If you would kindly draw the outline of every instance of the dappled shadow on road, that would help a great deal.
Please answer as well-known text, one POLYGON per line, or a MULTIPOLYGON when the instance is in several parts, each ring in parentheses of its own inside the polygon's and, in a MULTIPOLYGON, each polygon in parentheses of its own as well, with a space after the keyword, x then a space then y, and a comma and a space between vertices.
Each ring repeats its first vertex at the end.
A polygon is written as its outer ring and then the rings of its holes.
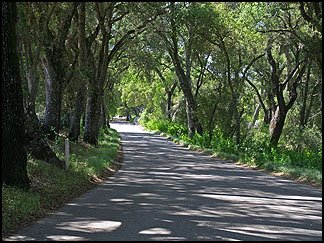
POLYGON ((120 171, 111 179, 103 183, 97 188, 88 192, 81 198, 60 209, 56 216, 47 218, 39 222, 37 227, 32 227, 23 233, 19 233, 19 239, 40 240, 104 240, 109 241, 130 240, 134 241, 155 240, 263 240, 322 240, 322 196, 321 191, 304 185, 256 171, 237 166, 232 163, 210 157, 177 145, 161 137, 142 131, 136 127, 130 126, 128 132, 121 132, 123 141, 124 163, 120 171))

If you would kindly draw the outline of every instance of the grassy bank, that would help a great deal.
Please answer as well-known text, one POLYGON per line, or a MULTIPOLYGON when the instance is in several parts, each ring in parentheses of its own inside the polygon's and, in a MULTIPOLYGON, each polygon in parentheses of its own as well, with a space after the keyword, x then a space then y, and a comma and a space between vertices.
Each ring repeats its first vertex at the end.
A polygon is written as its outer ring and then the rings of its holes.
MULTIPOLYGON (((41 217, 51 210, 55 209, 71 199, 82 194, 94 186, 104 177, 111 175, 116 168, 114 162, 117 157, 120 140, 119 134, 114 129, 109 129, 107 133, 101 133, 99 139, 99 146, 95 147, 84 143, 74 142, 70 142, 70 170, 63 170, 39 160, 28 159, 27 171, 32 182, 30 191, 24 191, 20 189, 9 187, 2 187, 2 235, 4 236, 41 217)), ((64 159, 64 137, 62 135, 51 145, 60 158, 64 159)))
POLYGON ((238 145, 235 144, 233 140, 225 138, 220 133, 214 132, 212 139, 206 134, 203 135, 195 134, 193 138, 189 138, 187 134, 187 128, 183 125, 164 120, 157 121, 151 120, 141 124, 151 131, 157 131, 162 135, 167 137, 175 142, 191 149, 201 151, 210 155, 233 161, 239 164, 245 165, 253 168, 262 170, 308 184, 321 188, 322 184, 322 149, 304 149, 300 151, 279 146, 276 149, 268 145, 267 138, 260 135, 257 137, 247 138, 238 145))

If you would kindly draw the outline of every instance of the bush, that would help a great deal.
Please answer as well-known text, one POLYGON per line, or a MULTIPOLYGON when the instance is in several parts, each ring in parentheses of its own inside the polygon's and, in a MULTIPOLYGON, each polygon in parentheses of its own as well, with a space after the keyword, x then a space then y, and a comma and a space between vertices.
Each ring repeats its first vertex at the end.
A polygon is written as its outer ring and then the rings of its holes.
POLYGON ((180 124, 169 122, 168 127, 168 131, 167 131, 171 136, 175 136, 179 137, 179 136, 188 134, 188 129, 184 126, 180 124))

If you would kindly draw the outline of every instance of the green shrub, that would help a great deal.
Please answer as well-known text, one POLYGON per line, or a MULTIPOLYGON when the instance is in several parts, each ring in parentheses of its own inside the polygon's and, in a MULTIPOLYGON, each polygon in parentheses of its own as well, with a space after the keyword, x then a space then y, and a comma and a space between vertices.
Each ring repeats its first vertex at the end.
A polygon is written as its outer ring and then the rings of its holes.
POLYGON ((276 148, 271 147, 269 143, 269 137, 267 128, 265 126, 261 127, 255 132, 244 137, 239 145, 236 145, 233 139, 225 137, 219 129, 214 129, 211 141, 207 133, 200 135, 196 133, 192 138, 188 138, 188 130, 184 125, 161 119, 162 120, 150 120, 145 124, 147 128, 165 133, 171 136, 173 140, 191 149, 209 149, 209 153, 226 159, 230 159, 271 171, 281 172, 288 175, 310 182, 315 182, 315 184, 321 184, 322 176, 322 149, 315 146, 310 146, 306 149, 301 150, 290 148, 280 145, 276 148))
POLYGON ((188 129, 184 126, 180 124, 174 123, 169 122, 168 126, 168 130, 167 132, 172 136, 176 136, 178 137, 182 135, 186 135, 188 133, 188 129))

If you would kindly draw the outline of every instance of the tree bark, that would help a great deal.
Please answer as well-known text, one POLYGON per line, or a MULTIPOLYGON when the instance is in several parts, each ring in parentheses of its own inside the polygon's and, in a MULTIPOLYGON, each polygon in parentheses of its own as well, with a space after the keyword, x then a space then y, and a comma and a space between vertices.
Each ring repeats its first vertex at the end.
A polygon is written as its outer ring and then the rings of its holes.
POLYGON ((77 95, 75 101, 74 109, 70 127, 69 131, 69 135, 68 135, 71 141, 77 141, 80 135, 80 127, 81 117, 82 115, 85 111, 85 104, 86 96, 84 87, 80 87, 80 88, 77 93, 77 95))
MULTIPOLYGON (((98 60, 94 77, 89 77, 89 85, 87 103, 85 124, 84 141, 90 144, 97 145, 100 125, 101 102, 103 94, 104 84, 106 77, 107 70, 111 57, 108 48, 110 37, 110 30, 112 26, 112 21, 110 21, 110 28, 106 29, 104 24, 106 16, 108 20, 111 20, 113 15, 114 9, 114 3, 109 3, 111 4, 109 10, 106 15, 101 15, 103 14, 101 10, 102 5, 96 2, 95 7, 96 13, 102 35, 102 40, 101 45, 99 51, 97 55, 98 60)), ((95 55, 91 53, 90 47, 89 46, 88 51, 94 61, 95 55)))
POLYGON ((181 90, 182 90, 185 97, 186 103, 186 112, 187 116, 188 134, 191 139, 197 131, 201 136, 203 132, 202 127, 199 122, 196 112, 196 108, 194 99, 191 88, 190 81, 191 80, 187 80, 187 76, 182 68, 180 63, 176 45, 178 45, 177 44, 174 39, 174 43, 173 52, 169 51, 172 60, 175 67, 177 77, 178 77, 181 90))
POLYGON ((65 18, 61 21, 60 25, 60 29, 58 32, 58 36, 53 40, 54 37, 47 25, 44 30, 45 35, 42 41, 43 46, 45 51, 45 56, 42 60, 45 73, 46 104, 45 112, 44 127, 46 134, 48 134, 48 138, 53 140, 59 132, 60 126, 61 112, 62 96, 63 86, 67 80, 65 72, 64 63, 64 55, 65 43, 71 23, 73 17, 76 11, 78 3, 74 3, 69 10, 68 8, 65 18))
POLYGON ((23 115, 23 99, 21 82, 21 78, 19 74, 19 63, 16 42, 16 3, 8 2, 3 2, 2 5, 2 115, 2 170, 2 183, 8 185, 26 189, 30 188, 30 181, 27 174, 27 154, 24 147, 26 141, 25 132, 25 123, 23 115))
POLYGON ((61 108, 62 98, 62 86, 61 81, 63 69, 61 73, 58 70, 54 71, 54 62, 43 57, 42 62, 45 74, 45 88, 46 102, 45 109, 44 126, 44 130, 48 136, 49 139, 54 140, 56 136, 59 132, 60 126, 61 108), (60 73, 57 78, 58 71, 60 73))
POLYGON ((100 113, 99 124, 99 128, 103 128, 104 130, 105 131, 106 131, 108 127, 107 124, 107 117, 106 113, 107 114, 105 102, 104 96, 102 96, 102 98, 100 106, 100 113))
POLYGON ((167 106, 166 111, 167 117, 170 121, 171 120, 171 116, 172 102, 172 97, 175 90, 177 86, 177 85, 176 81, 172 86, 171 89, 166 91, 167 97, 167 106))
MULTIPOLYGON (((21 13, 26 15, 21 18, 23 29, 19 29, 20 33, 22 48, 20 48, 21 56, 24 56, 25 61, 21 65, 25 71, 22 75, 22 88, 25 95, 23 101, 25 123, 26 135, 26 147, 27 151, 33 158, 42 160, 48 163, 56 165, 62 168, 64 167, 64 161, 61 161, 52 150, 47 141, 35 111, 35 102, 37 94, 39 82, 38 72, 38 68, 40 53, 40 48, 36 40, 30 36, 33 30, 32 26, 35 25, 34 18, 30 14, 28 15, 28 10, 26 10, 27 13, 23 12, 21 13), (30 21, 26 21, 27 16, 30 21)), ((25 11, 28 6, 23 5, 25 11)))
MULTIPOLYGON (((203 130, 196 113, 196 106, 193 94, 191 88, 191 64, 192 66, 191 53, 192 38, 191 34, 193 33, 189 30, 189 39, 184 43, 185 47, 185 55, 184 59, 185 64, 186 72, 185 71, 180 60, 178 46, 178 39, 177 35, 178 35, 176 23, 174 18, 170 18, 171 30, 171 41, 168 41, 166 37, 161 33, 160 33, 162 37, 165 41, 167 46, 168 52, 170 56, 178 78, 180 87, 184 95, 186 102, 187 125, 188 127, 188 135, 191 139, 197 131, 201 135, 203 134, 203 130)), ((172 8, 174 8, 174 3, 172 3, 172 8)))
POLYGON ((296 70, 300 67, 301 62, 298 62, 292 70, 288 70, 288 74, 286 80, 282 83, 280 80, 280 75, 277 69, 278 65, 272 55, 271 51, 272 47, 272 43, 268 42, 266 50, 267 59, 270 65, 271 77, 271 82, 273 86, 273 92, 277 99, 277 105, 274 111, 270 124, 269 128, 270 136, 270 144, 275 147, 277 146, 282 132, 287 114, 295 102, 297 98, 297 85, 299 84, 306 69, 307 61, 305 63, 299 71, 298 75, 294 78, 296 70), (289 95, 289 99, 287 103, 285 102, 284 95, 284 89, 288 86, 289 95))
POLYGON ((168 90, 166 91, 167 97, 167 104, 166 111, 167 119, 171 120, 171 116, 172 100, 172 94, 170 90, 168 90))
POLYGON ((89 86, 87 102, 85 120, 84 141, 90 144, 97 145, 98 141, 99 129, 100 105, 99 98, 98 99, 99 93, 99 89, 98 85, 94 79, 91 84, 89 86))
POLYGON ((254 128, 257 120, 258 120, 260 110, 261 106, 261 104, 259 103, 256 108, 253 114, 252 120, 248 127, 250 129, 254 128))
POLYGON ((41 160, 47 163, 52 164, 64 170, 65 162, 59 159, 48 143, 43 131, 41 128, 39 121, 35 112, 34 107, 32 104, 32 100, 27 96, 27 100, 25 103, 25 113, 26 127, 27 149, 28 151, 33 158, 41 160))
POLYGON ((87 70, 92 69, 88 66, 88 62, 86 57, 87 49, 87 40, 88 42, 89 49, 94 39, 92 36, 99 34, 95 31, 93 35, 90 35, 88 39, 86 38, 85 27, 85 22, 86 14, 85 9, 87 3, 83 2, 78 6, 78 13, 77 17, 78 23, 78 47, 80 52, 79 57, 79 71, 81 75, 80 79, 79 88, 77 92, 75 102, 74 109, 69 132, 69 138, 73 141, 77 141, 80 135, 80 128, 81 116, 85 113, 87 88, 86 85, 86 78, 91 79, 94 72, 90 72, 87 70))
POLYGON ((270 144, 274 146, 277 146, 279 140, 283 129, 287 113, 281 110, 279 106, 277 106, 277 108, 270 122, 270 144))

